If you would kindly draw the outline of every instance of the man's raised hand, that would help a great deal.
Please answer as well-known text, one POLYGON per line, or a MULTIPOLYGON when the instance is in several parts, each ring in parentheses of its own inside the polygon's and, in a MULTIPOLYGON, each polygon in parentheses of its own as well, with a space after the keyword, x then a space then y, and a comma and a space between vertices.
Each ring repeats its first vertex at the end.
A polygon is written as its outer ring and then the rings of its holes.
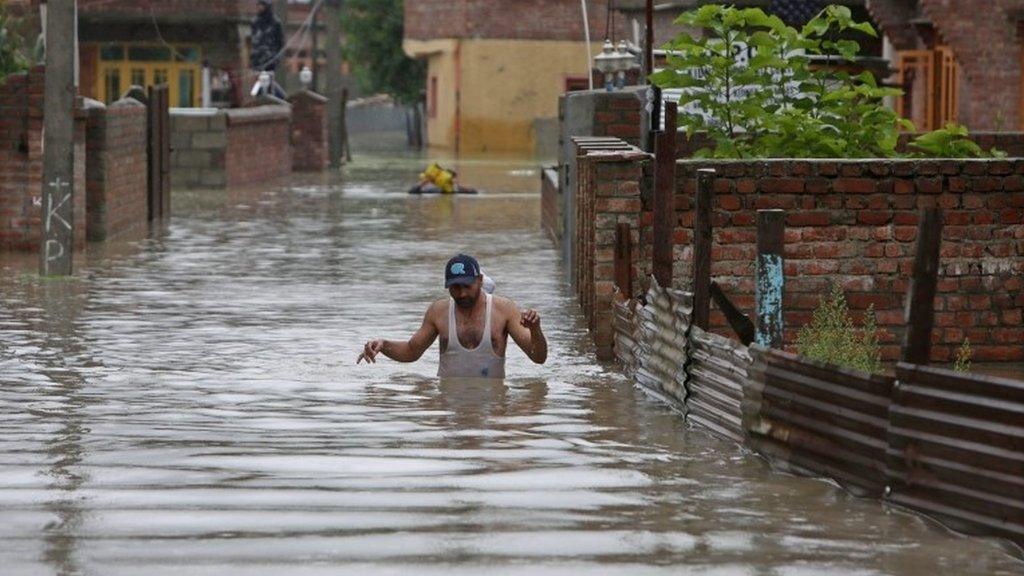
POLYGON ((357 360, 357 364, 358 364, 365 360, 368 363, 376 363, 376 356, 382 352, 384 347, 384 340, 370 340, 365 344, 364 349, 357 360))

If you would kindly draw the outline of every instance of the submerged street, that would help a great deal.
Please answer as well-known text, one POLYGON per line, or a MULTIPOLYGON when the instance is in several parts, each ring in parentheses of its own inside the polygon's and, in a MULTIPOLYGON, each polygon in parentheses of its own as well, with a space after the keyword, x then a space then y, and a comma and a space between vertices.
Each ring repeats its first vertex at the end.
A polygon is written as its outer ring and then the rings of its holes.
POLYGON ((91 246, 73 279, 39 280, 35 257, 4 255, 0 270, 0 568, 3 574, 501 574, 643 574, 857 575, 1020 574, 1022 564, 995 541, 960 537, 919 517, 851 496, 826 481, 785 476, 745 449, 688 427, 681 417, 634 389, 611 365, 597 364, 555 250, 539 229, 538 175, 532 161, 461 161, 459 179, 484 190, 479 197, 409 197, 405 191, 423 166, 423 159, 359 158, 339 176, 297 177, 274 186, 226 192, 175 192, 174 216, 166 232, 145 240, 91 246), (436 343, 418 364, 355 365, 356 358, 368 338, 405 339, 418 327, 428 302, 444 296, 442 264, 459 250, 474 254, 502 294, 539 311, 551 345, 547 365, 537 367, 511 345, 506 383, 438 383, 436 343))

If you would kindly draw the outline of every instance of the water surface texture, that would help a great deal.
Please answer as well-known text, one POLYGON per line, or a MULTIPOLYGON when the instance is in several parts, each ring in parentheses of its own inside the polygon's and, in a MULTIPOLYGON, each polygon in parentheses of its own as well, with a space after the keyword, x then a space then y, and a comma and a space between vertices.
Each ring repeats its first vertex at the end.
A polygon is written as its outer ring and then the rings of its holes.
POLYGON ((314 177, 256 190, 175 194, 175 220, 163 235, 91 248, 72 281, 39 281, 32 259, 2 255, 0 293, 0 571, 4 575, 320 574, 596 574, 861 575, 1019 574, 1024 567, 994 541, 959 537, 920 518, 852 497, 827 482, 778 474, 752 453, 688 427, 678 416, 634 389, 611 367, 596 363, 573 300, 564 289, 557 253, 539 230, 538 175, 527 162, 462 162, 462 180, 485 189, 481 197, 423 198, 404 195, 419 166, 408 160, 361 160, 339 179, 314 177), (547 366, 532 366, 518 349, 510 353, 507 383, 438 383, 436 345, 418 365, 354 365, 363 341, 374 336, 406 337, 418 326, 429 300, 442 296, 443 261, 460 249, 476 254, 503 294, 539 310, 552 345, 547 366))

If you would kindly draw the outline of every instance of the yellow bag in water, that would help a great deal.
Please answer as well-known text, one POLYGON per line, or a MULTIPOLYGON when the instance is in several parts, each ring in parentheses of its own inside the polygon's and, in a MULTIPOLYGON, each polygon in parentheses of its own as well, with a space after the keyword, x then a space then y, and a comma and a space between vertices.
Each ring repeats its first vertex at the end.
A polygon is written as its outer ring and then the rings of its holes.
POLYGON ((442 193, 449 194, 454 193, 454 175, 451 171, 441 168, 436 162, 430 164, 424 172, 420 175, 420 179, 428 181, 432 183, 440 189, 442 193))
POLYGON ((441 170, 441 172, 437 177, 434 182, 444 194, 450 194, 454 192, 454 176, 449 170, 441 170))
POLYGON ((431 163, 424 172, 420 174, 420 181, 425 180, 436 184, 436 179, 443 170, 437 163, 431 163))

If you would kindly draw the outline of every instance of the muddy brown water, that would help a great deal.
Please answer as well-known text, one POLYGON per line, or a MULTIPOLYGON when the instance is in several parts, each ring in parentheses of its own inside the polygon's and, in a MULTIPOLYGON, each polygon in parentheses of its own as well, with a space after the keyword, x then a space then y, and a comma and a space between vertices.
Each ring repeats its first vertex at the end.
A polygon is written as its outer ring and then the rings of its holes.
POLYGON ((539 230, 538 175, 530 162, 462 162, 461 177, 486 189, 480 197, 420 198, 404 194, 419 161, 361 158, 340 179, 309 177, 262 189, 175 194, 175 219, 163 235, 90 248, 72 281, 41 281, 33 275, 34 260, 5 254, 0 269, 0 574, 17 574, 473 574, 627 574, 852 575, 1021 574, 1024 566, 995 541, 960 537, 919 517, 851 496, 827 482, 776 473, 751 452, 688 427, 676 414, 636 390, 613 369, 595 361, 573 299, 565 291, 557 253, 539 230), (460 249, 476 254, 503 294, 540 311, 552 345, 547 366, 532 366, 518 350, 511 352, 506 383, 436 381, 436 347, 417 365, 354 365, 362 342, 374 336, 403 337, 416 328, 429 301, 442 295, 443 260, 460 249))

